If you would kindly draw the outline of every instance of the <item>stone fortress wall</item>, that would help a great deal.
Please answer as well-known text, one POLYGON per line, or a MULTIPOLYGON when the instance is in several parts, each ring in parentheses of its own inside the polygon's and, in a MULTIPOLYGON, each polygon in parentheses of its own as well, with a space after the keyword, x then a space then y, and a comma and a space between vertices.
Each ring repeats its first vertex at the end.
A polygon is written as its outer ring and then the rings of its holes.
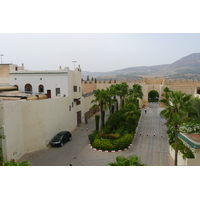
MULTIPOLYGON (((147 106, 148 104, 148 95, 150 91, 155 90, 158 92, 160 98, 163 93, 163 89, 166 87, 173 91, 181 91, 187 94, 195 95, 196 94, 200 93, 200 82, 197 80, 169 80, 165 78, 167 77, 153 77, 151 78, 143 78, 143 80, 139 80, 135 81, 134 80, 130 81, 117 81, 119 80, 113 81, 115 80, 109 81, 96 81, 96 83, 93 81, 82 81, 82 90, 83 94, 93 92, 94 90, 101 89, 105 89, 110 87, 111 85, 118 84, 125 82, 129 85, 129 89, 130 87, 131 89, 133 84, 138 84, 142 86, 144 96, 141 102, 141 106, 147 106)), ((161 104, 159 105, 163 107, 161 104)))

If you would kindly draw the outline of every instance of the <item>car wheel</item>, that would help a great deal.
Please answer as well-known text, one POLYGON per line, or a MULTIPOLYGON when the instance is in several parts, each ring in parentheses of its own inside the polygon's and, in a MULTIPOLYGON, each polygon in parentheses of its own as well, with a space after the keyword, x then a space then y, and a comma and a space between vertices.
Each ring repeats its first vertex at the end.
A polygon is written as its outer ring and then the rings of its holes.
POLYGON ((63 142, 61 142, 60 144, 61 148, 63 146, 63 142))

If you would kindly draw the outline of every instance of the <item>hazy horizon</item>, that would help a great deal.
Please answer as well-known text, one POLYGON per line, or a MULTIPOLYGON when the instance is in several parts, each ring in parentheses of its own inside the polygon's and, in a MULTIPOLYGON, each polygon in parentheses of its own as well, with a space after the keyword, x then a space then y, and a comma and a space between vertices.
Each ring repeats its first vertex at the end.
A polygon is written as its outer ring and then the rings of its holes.
POLYGON ((2 63, 12 63, 20 66, 23 62, 26 69, 33 70, 57 70, 60 66, 64 67, 68 66, 70 69, 74 69, 74 63, 71 61, 76 61, 75 66, 80 65, 83 71, 98 72, 103 72, 117 70, 125 68, 143 66, 148 66, 166 64, 170 64, 181 58, 193 53, 197 53, 200 52, 200 33, 0 33, 0 54, 3 54, 2 59, 2 63))

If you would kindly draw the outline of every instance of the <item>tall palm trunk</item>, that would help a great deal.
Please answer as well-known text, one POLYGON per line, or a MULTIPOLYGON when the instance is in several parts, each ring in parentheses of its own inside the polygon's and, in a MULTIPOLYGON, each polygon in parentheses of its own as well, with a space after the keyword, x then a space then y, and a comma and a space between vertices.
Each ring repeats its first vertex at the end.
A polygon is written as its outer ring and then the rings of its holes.
POLYGON ((174 165, 177 166, 178 154, 178 132, 176 129, 175 134, 175 156, 174 165))

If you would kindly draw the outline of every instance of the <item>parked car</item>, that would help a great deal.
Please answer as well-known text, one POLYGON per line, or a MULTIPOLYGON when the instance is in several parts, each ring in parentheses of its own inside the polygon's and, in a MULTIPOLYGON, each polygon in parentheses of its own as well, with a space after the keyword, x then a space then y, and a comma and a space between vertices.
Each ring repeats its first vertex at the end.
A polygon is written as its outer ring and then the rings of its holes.
POLYGON ((52 146, 58 146, 62 147, 64 144, 65 143, 68 141, 71 141, 72 140, 72 136, 70 132, 68 131, 64 131, 60 132, 55 136, 54 137, 51 141, 52 142, 50 142, 52 146))

